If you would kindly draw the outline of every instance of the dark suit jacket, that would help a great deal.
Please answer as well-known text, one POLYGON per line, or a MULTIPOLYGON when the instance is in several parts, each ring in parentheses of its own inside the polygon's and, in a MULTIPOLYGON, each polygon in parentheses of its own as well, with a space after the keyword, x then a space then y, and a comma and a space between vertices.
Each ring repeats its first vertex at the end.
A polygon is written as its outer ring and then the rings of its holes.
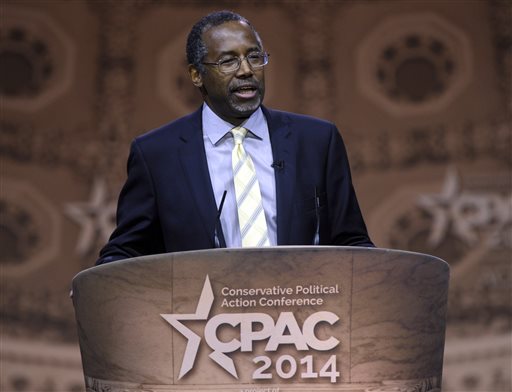
MULTIPOLYGON (((120 194, 117 215, 117 227, 106 246, 102 250, 97 264, 143 255, 214 248, 214 235, 217 224, 217 208, 211 184, 203 142, 201 109, 195 112, 141 136, 133 141, 128 162, 128 178, 120 194)), ((277 219, 277 240, 279 245, 312 245, 317 227, 317 210, 315 200, 315 187, 320 201, 320 245, 374 246, 368 236, 352 184, 347 154, 341 137, 334 124, 310 117, 263 108, 268 124, 274 161, 282 163, 275 168, 277 219)), ((220 226, 218 232, 222 244, 224 239, 220 226)))

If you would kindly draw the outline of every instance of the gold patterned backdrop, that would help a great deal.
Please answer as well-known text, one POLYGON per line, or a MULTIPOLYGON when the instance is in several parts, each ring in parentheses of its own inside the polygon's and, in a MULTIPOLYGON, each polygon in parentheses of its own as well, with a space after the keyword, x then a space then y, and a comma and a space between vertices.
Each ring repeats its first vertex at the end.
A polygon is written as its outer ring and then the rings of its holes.
POLYGON ((272 58, 267 70, 266 105, 334 120, 343 134, 349 152, 356 188, 371 235, 378 246, 433 254, 450 262, 452 273, 443 383, 444 391, 510 391, 512 359, 511 289, 512 245, 512 31, 511 2, 498 0, 357 0, 321 1, 11 0, 0 1, 0 175, 1 361, 0 390, 5 391, 82 391, 84 387, 69 289, 72 276, 93 264, 98 250, 112 230, 117 196, 124 179, 129 143, 134 136, 192 111, 201 101, 188 79, 183 45, 191 24, 209 11, 229 8, 247 17, 257 27, 272 58))

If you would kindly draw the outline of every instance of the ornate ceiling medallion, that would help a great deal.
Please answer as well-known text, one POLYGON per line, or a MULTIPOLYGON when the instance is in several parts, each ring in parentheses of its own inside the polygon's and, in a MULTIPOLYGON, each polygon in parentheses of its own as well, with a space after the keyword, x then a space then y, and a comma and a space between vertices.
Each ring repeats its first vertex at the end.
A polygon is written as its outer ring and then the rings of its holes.
POLYGON ((33 112, 47 105, 69 89, 73 79, 75 55, 74 48, 67 34, 46 14, 28 9, 6 6, 2 10, 2 25, 0 29, 0 94, 3 109, 33 112))
POLYGON ((12 277, 21 276, 38 268, 57 258, 61 245, 61 220, 58 212, 52 204, 42 195, 40 191, 27 182, 2 178, 2 194, 0 198, 0 214, 2 218, 0 224, 0 242, 2 250, 0 257, 0 265, 5 276, 12 277))
POLYGON ((356 58, 358 85, 361 93, 395 116, 406 116, 428 114, 444 109, 461 92, 471 79, 473 62, 471 47, 466 34, 448 21, 432 13, 423 13, 419 14, 405 14, 388 18, 374 28, 363 40, 359 47, 356 58))

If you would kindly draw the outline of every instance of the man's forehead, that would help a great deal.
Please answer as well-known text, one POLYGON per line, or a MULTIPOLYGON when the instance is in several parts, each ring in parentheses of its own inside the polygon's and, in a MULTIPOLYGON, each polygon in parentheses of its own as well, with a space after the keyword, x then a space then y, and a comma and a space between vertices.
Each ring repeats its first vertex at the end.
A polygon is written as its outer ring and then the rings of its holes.
POLYGON ((254 45, 259 46, 258 40, 253 30, 246 22, 240 21, 231 21, 215 26, 203 33, 203 38, 207 46, 211 46, 213 45, 220 51, 229 51, 234 44, 243 43, 251 43, 254 45))

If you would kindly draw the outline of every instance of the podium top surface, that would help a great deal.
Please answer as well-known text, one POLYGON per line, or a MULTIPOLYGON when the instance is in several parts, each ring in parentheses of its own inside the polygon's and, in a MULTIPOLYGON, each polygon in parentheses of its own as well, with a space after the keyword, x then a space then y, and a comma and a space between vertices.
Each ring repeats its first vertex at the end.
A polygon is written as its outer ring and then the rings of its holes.
POLYGON ((421 259, 442 265, 449 271, 449 264, 440 258, 435 256, 416 252, 392 249, 348 246, 275 246, 271 247, 247 248, 225 248, 198 250, 159 254, 130 258, 91 267, 78 273, 75 277, 76 278, 98 268, 117 268, 121 265, 143 262, 168 261, 187 259, 196 260, 200 258, 208 258, 212 263, 217 260, 221 260, 225 257, 233 257, 246 259, 249 257, 261 257, 264 255, 281 255, 286 254, 291 255, 306 252, 306 254, 316 254, 320 253, 329 254, 335 252, 343 259, 350 257, 355 257, 356 259, 370 257, 374 259, 380 259, 384 258, 391 261, 396 258, 421 259))

